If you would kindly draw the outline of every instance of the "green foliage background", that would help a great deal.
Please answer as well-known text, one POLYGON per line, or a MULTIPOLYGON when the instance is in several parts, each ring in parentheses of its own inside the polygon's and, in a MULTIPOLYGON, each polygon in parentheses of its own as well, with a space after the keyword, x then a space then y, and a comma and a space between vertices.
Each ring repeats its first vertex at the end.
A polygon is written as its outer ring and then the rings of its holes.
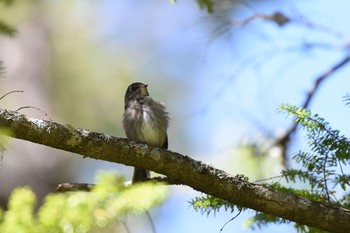
MULTIPOLYGON (((13 26, 10 26, 10 24, 6 23, 4 19, 0 18, 0 35, 2 34, 8 36, 13 36, 15 35, 17 31, 16 30, 13 26)), ((1 4, 5 7, 9 7, 16 1, 14 0, 0 0, 0 4, 1 4)))
POLYGON ((80 233, 97 231, 100 232, 115 232, 123 217, 129 214, 141 214, 153 207, 161 204, 165 199, 167 195, 167 186, 160 183, 142 183, 130 186, 125 186, 124 179, 120 176, 108 173, 100 173, 97 177, 97 183, 93 188, 91 192, 85 192, 81 191, 77 192, 55 193, 49 194, 45 199, 43 204, 35 212, 36 202, 36 197, 30 187, 16 188, 13 192, 10 198, 7 211, 0 209, 0 232, 5 233, 20 233, 75 232, 80 233))

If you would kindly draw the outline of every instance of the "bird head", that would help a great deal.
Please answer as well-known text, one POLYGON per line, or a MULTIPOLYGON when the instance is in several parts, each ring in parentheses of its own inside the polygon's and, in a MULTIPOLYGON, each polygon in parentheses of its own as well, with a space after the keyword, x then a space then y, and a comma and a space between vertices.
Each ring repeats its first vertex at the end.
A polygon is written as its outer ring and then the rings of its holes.
POLYGON ((148 85, 140 82, 135 82, 128 86, 125 96, 125 101, 134 100, 139 100, 146 96, 150 96, 149 95, 147 88, 148 85))

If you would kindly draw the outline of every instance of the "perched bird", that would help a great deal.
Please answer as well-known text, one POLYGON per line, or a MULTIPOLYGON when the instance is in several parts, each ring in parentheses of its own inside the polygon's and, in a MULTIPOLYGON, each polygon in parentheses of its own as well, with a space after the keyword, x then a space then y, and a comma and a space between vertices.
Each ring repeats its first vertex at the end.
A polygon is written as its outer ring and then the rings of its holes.
MULTIPOLYGON (((123 124, 126 135, 128 139, 136 142, 145 143, 152 146, 155 146, 167 149, 168 145, 167 129, 169 121, 168 113, 163 104, 155 100, 150 97, 147 88, 147 84, 138 82, 130 84, 126 91, 124 102, 125 102, 123 120, 123 124)), ((132 180, 132 183, 146 180, 150 178, 150 172, 141 168, 135 167, 132 180)))

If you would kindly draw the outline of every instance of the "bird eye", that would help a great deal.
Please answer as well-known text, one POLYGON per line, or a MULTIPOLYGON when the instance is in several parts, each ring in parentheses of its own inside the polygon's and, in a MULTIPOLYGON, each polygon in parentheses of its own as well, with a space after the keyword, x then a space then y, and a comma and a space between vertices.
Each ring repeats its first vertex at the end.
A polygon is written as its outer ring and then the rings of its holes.
POLYGON ((129 91, 133 92, 133 91, 137 90, 137 87, 135 85, 131 85, 129 88, 129 91))

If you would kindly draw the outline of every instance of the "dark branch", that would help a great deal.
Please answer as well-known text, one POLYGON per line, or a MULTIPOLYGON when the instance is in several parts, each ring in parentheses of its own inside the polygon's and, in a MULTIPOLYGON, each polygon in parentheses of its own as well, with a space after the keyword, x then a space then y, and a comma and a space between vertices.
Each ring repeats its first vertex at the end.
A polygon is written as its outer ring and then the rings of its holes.
POLYGON ((198 191, 220 198, 234 204, 259 211, 327 231, 338 233, 347 233, 350 228, 350 211, 345 209, 328 205, 271 189, 258 184, 250 183, 240 176, 233 177, 223 171, 210 166, 186 156, 160 148, 156 148, 107 135, 83 129, 76 129, 71 126, 65 126, 54 122, 31 118, 15 112, 0 109, 0 127, 8 129, 3 132, 10 132, 9 136, 82 155, 86 157, 140 167, 149 170, 165 175, 171 180, 175 180, 180 184, 187 185, 198 191))
POLYGON ((279 26, 283 26, 290 22, 292 20, 281 12, 276 12, 272 14, 265 14, 257 13, 241 21, 234 21, 234 25, 237 26, 244 26, 248 24, 257 19, 261 19, 273 22, 277 24, 279 26))
POLYGON ((325 79, 329 77, 339 69, 346 65, 350 60, 350 56, 346 56, 346 57, 342 59, 339 63, 336 64, 327 71, 325 72, 316 79, 313 86, 308 93, 307 97, 306 98, 302 107, 306 109, 309 105, 313 97, 318 89, 320 85, 325 79))
POLYGON ((57 192, 77 191, 91 191, 92 187, 94 186, 93 184, 83 183, 59 183, 56 189, 57 192))
MULTIPOLYGON (((81 183, 80 183, 61 183, 57 185, 56 191, 59 192, 78 191, 91 191, 91 187, 92 189, 95 184, 81 183)), ((181 183, 177 181, 170 179, 167 177, 154 177, 150 179, 149 180, 149 181, 160 182, 166 183, 170 185, 180 185, 181 183)))

